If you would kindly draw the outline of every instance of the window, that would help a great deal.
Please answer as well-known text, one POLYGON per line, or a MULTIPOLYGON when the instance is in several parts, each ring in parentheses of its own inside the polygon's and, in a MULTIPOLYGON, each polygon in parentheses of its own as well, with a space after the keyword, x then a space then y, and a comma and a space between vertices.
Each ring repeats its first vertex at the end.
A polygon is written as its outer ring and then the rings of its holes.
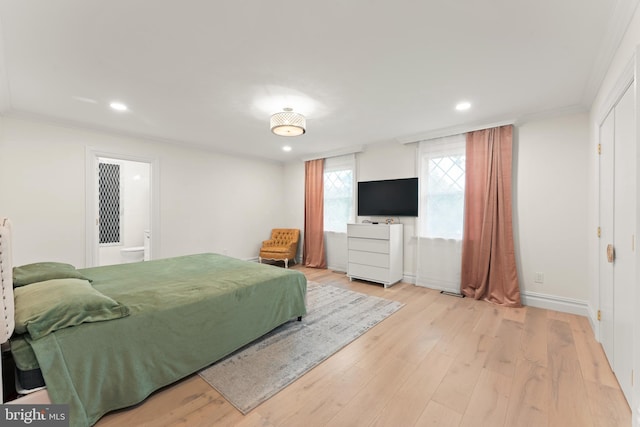
POLYGON ((461 240, 463 231, 465 174, 465 149, 466 141, 465 134, 421 142, 420 146, 421 156, 421 207, 420 220, 422 237, 454 239, 461 240))
POLYGON ((334 157, 325 159, 324 166, 324 231, 342 232, 346 233, 347 229, 347 223, 355 221, 354 208, 355 155, 347 155, 346 156, 334 157))

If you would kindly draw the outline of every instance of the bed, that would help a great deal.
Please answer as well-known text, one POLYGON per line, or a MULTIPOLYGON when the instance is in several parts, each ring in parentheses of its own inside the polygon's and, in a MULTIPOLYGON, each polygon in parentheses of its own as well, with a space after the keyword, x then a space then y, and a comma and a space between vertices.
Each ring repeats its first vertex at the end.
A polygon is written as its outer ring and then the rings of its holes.
POLYGON ((0 261, 3 297, 0 314, 7 319, 0 327, 0 343, 10 339, 16 365, 24 370, 41 370, 50 402, 70 404, 71 426, 90 426, 107 412, 139 403, 154 391, 202 369, 286 322, 305 315, 306 278, 301 272, 239 260, 216 254, 199 254, 153 261, 75 270, 80 277, 44 280, 13 289, 10 231, 8 220, 0 220, 0 261), (77 300, 75 292, 96 292, 110 301, 106 306, 83 308, 85 313, 74 317, 75 308, 64 307, 53 313, 63 312, 65 319, 47 319, 51 314, 41 315, 33 323, 24 312, 36 300, 41 305, 56 305, 55 301, 77 300), (67 288, 71 290, 72 296, 66 297, 67 288), (49 322, 42 326, 43 317, 49 322))

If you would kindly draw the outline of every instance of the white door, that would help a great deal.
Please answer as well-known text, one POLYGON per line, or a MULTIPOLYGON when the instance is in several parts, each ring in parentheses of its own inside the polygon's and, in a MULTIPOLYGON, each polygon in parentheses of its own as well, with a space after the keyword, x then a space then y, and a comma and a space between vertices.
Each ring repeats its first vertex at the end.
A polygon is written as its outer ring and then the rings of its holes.
POLYGON ((633 91, 630 87, 615 108, 614 201, 614 247, 615 251, 614 276, 614 371, 629 403, 632 399, 633 333, 635 266, 635 199, 636 179, 635 160, 636 162, 634 103, 633 91))
POLYGON ((601 312, 600 339, 610 364, 628 401, 632 402, 633 336, 633 310, 635 274, 635 193, 636 189, 635 152, 635 110, 632 86, 625 93, 605 120, 600 129, 601 154, 600 159, 600 221, 601 233, 599 247, 600 308, 601 312), (607 254, 609 246, 612 250, 611 257, 607 254))
POLYGON ((614 223, 614 116, 613 109, 600 128, 599 182, 599 221, 600 227, 599 250, 599 257, 600 327, 600 341, 613 368, 614 357, 614 276, 613 263, 609 262, 606 254, 608 245, 613 245, 614 223))

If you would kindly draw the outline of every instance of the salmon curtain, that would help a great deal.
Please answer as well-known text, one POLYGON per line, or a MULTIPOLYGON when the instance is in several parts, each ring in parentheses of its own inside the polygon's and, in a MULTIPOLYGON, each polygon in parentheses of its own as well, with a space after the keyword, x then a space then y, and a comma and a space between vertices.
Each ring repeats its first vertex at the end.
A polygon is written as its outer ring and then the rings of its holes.
POLYGON ((326 260, 324 244, 324 225, 323 221, 324 207, 324 190, 323 186, 324 172, 324 158, 305 162, 305 212, 304 237, 303 264, 308 267, 321 268, 326 268, 326 260))
POLYGON ((465 211, 462 251, 461 292, 466 296, 509 307, 520 307, 521 303, 514 249, 512 219, 512 150, 513 126, 509 125, 467 133, 466 141, 465 211))

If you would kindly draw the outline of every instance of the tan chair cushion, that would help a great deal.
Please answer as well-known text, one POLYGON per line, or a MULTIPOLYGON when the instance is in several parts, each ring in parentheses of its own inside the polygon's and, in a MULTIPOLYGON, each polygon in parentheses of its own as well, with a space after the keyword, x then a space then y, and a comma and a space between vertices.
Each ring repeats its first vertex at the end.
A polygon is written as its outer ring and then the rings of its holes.
POLYGON ((263 242, 262 248, 260 250, 260 257, 265 258, 282 260, 286 259, 291 260, 295 260, 300 233, 299 229, 273 229, 271 233, 271 238, 263 242))

